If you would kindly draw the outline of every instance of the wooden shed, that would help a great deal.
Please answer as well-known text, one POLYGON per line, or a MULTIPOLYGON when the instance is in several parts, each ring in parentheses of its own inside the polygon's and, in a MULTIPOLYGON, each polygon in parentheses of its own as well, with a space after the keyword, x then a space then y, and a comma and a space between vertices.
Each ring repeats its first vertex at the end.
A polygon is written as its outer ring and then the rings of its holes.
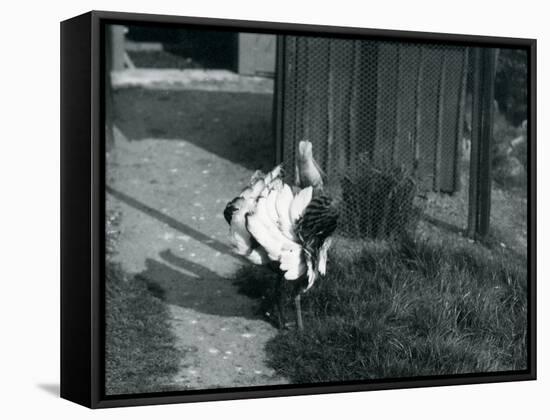
POLYGON ((362 155, 378 166, 400 166, 411 168, 416 165, 418 178, 433 190, 452 193, 459 188, 458 164, 461 143, 467 66, 467 51, 466 47, 315 37, 299 37, 287 36, 279 38, 277 94, 277 136, 280 148, 279 158, 287 162, 293 162, 297 143, 303 139, 311 140, 321 165, 329 175, 340 173, 355 165, 362 155))

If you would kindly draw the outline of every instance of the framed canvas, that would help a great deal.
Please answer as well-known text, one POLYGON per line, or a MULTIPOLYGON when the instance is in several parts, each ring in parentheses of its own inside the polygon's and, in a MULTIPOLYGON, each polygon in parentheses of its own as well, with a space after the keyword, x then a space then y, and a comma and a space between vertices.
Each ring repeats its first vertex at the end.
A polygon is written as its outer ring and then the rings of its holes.
POLYGON ((524 39, 167 16, 93 11, 61 23, 61 397, 92 408, 529 380, 536 379, 535 254, 536 41, 524 39))

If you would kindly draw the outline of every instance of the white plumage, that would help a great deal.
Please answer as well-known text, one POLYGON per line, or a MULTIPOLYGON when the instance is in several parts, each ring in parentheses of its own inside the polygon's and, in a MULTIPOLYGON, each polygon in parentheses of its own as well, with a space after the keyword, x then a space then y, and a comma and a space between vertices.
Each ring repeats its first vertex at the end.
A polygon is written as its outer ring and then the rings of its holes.
MULTIPOLYGON (((331 200, 323 192, 323 183, 319 167, 313 159, 311 142, 300 142, 299 149, 296 192, 282 180, 282 166, 278 165, 264 176, 259 170, 253 174, 249 184, 240 195, 227 204, 223 214, 230 226, 230 239, 236 253, 245 257, 254 264, 276 263, 284 279, 292 281, 305 277, 307 284, 301 292, 307 291, 314 283, 317 277, 326 273, 327 253, 331 243, 330 237, 336 226, 337 214, 331 205, 331 200)), ((302 326, 298 294, 296 299, 298 326, 302 326)))

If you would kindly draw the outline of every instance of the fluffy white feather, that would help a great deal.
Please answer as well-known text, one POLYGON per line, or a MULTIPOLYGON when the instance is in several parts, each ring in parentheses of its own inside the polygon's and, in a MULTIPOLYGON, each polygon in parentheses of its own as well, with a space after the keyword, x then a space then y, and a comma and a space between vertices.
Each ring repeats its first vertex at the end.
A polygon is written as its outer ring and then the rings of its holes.
POLYGON ((264 264, 268 262, 267 258, 267 254, 263 255, 257 251, 252 253, 252 239, 246 227, 245 215, 255 210, 258 197, 265 192, 266 196, 271 189, 282 189, 282 181, 280 178, 282 168, 280 164, 265 176, 261 171, 257 171, 252 175, 250 183, 241 193, 238 200, 234 203, 237 210, 232 216, 230 226, 230 239, 236 253, 246 257, 253 262, 259 264, 264 264))
POLYGON ((265 176, 264 181, 266 185, 270 185, 275 179, 279 178, 282 174, 282 164, 281 164, 279 165, 278 165, 271 171, 265 176))
POLYGON ((269 257, 273 261, 279 261, 283 248, 292 248, 298 245, 291 241, 283 235, 274 223, 270 220, 265 207, 265 198, 261 197, 258 202, 255 212, 247 216, 247 226, 248 231, 266 251, 269 257))
POLYGON ((280 260, 280 270, 285 272, 284 277, 288 280, 295 280, 305 273, 305 266, 303 262, 302 248, 298 245, 297 247, 290 249, 284 249, 281 254, 280 260))
POLYGON ((307 292, 313 285, 316 279, 317 275, 315 271, 312 263, 311 258, 306 257, 307 276, 308 280, 308 284, 304 292, 307 292))
POLYGON ((270 260, 266 252, 263 248, 255 248, 250 251, 246 256, 247 259, 254 264, 258 265, 262 265, 266 264, 270 262, 270 260))
POLYGON ((272 189, 268 194, 266 200, 266 209, 269 217, 272 222, 277 226, 278 220, 278 215, 276 207, 276 202, 278 198, 279 192, 277 189, 272 189))
POLYGON ((292 202, 294 197, 291 189, 289 185, 285 184, 281 190, 278 194, 276 202, 276 209, 278 217, 278 224, 281 231, 287 238, 294 241, 295 240, 295 236, 291 220, 290 219, 290 206, 292 202))
POLYGON ((317 269, 319 273, 320 274, 324 276, 326 273, 326 269, 328 258, 328 250, 330 247, 332 243, 332 239, 333 238, 329 237, 323 243, 319 251, 317 269))

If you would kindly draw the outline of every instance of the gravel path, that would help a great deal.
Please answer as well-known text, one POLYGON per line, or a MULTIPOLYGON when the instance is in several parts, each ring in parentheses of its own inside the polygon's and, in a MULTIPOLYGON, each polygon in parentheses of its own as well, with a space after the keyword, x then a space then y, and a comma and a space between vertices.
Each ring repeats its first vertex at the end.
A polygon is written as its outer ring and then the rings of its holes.
POLYGON ((152 293, 163 299, 170 307, 172 329, 177 339, 177 346, 185 352, 179 370, 172 384, 182 389, 269 385, 286 383, 285 378, 278 377, 265 363, 265 343, 277 333, 275 329, 256 315, 256 302, 240 294, 229 278, 243 262, 231 253, 227 239, 228 228, 222 215, 224 204, 249 180, 250 170, 184 140, 142 139, 138 141, 129 141, 117 130, 115 151, 108 158, 107 205, 122 211, 118 252, 116 258, 125 270, 143 277, 147 282, 152 293))

